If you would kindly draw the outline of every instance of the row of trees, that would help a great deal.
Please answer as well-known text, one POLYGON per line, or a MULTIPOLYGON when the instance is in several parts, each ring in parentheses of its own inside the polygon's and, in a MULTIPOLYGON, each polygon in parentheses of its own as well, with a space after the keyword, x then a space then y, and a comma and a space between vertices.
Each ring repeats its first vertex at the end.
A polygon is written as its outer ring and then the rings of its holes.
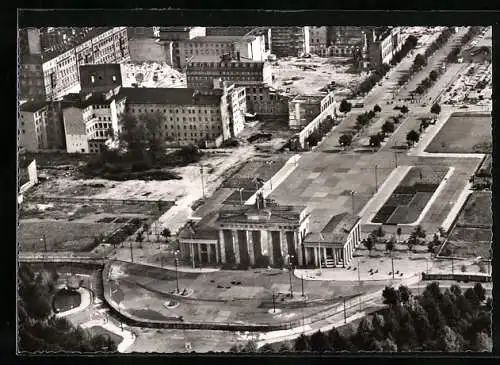
POLYGON ((307 143, 308 141, 309 146, 316 146, 321 140, 337 123, 331 116, 327 116, 325 120, 321 121, 318 125, 318 126, 306 139, 307 143))
POLYGON ((390 64, 394 66, 394 65, 398 64, 401 60, 405 58, 410 51, 414 48, 415 48, 418 43, 418 39, 413 35, 411 35, 407 37, 407 38, 401 49, 397 52, 396 53, 390 62, 390 64))
MULTIPOLYGON (((449 288, 442 290, 437 282, 428 284, 422 295, 415 296, 408 287, 402 285, 398 288, 386 287, 382 295, 387 308, 371 316, 364 317, 354 332, 347 329, 340 331, 336 328, 326 332, 318 331, 309 336, 303 334, 292 343, 280 343, 262 346, 258 352, 276 352, 303 351, 314 352, 369 351, 386 352, 431 351, 457 352, 464 351, 492 351, 491 316, 492 302, 491 298, 486 299, 486 290, 479 283, 463 292, 459 285, 453 285, 449 288)), ((257 351, 255 343, 251 341, 244 346, 234 346, 231 351, 250 352, 257 351)))
MULTIPOLYGON (((376 115, 377 113, 381 112, 381 108, 378 104, 374 106, 373 110, 367 111, 359 115, 356 120, 355 128, 357 131, 361 130, 367 126, 370 122, 376 115)), ((344 134, 339 137, 338 141, 339 145, 344 148, 350 146, 352 142, 353 138, 353 134, 344 134)), ((345 101, 343 110, 350 110, 350 103, 345 101)), ((342 107, 342 102, 341 105, 342 107)))
POLYGON ((437 80, 442 73, 440 68, 436 69, 438 70, 433 70, 430 72, 428 77, 424 78, 414 91, 413 93, 415 93, 421 95, 425 93, 428 89, 432 87, 432 86, 437 80))
POLYGON ((52 309, 52 303, 56 290, 55 286, 58 276, 55 269, 43 270, 37 275, 25 264, 21 264, 19 270, 19 292, 18 307, 19 339, 18 343, 20 351, 33 352, 81 352, 116 351, 116 344, 107 336, 103 335, 91 336, 87 331, 80 328, 76 328, 67 320, 63 318, 56 318, 52 309))
MULTIPOLYGON (((381 225, 380 227, 372 231, 367 238, 363 239, 361 242, 371 255, 372 250, 376 249, 376 244, 385 243, 385 251, 392 252, 395 248, 396 243, 400 243, 402 231, 399 226, 396 232, 397 240, 393 234, 389 239, 385 239, 386 234, 381 225)), ((405 243, 408 247, 409 252, 413 250, 414 246, 418 245, 425 244, 426 233, 419 224, 411 233, 408 240, 405 243)), ((437 234, 436 234, 431 242, 428 243, 428 252, 434 253, 441 243, 437 234)))
POLYGON ((359 84, 355 93, 354 94, 355 96, 368 93, 387 73, 390 69, 390 66, 384 63, 380 65, 371 73, 369 77, 368 77, 359 84))
POLYGON ((426 66, 428 58, 445 44, 454 32, 455 32, 454 27, 449 27, 444 30, 432 44, 427 48, 423 54, 418 54, 415 58, 411 69, 413 73, 414 72, 418 72, 421 68, 426 66))
POLYGON ((453 47, 453 48, 449 53, 446 58, 446 62, 450 63, 454 63, 458 62, 458 57, 463 46, 465 45, 474 37, 479 33, 481 28, 473 26, 474 27, 470 27, 468 31, 462 37, 460 41, 459 45, 453 47))

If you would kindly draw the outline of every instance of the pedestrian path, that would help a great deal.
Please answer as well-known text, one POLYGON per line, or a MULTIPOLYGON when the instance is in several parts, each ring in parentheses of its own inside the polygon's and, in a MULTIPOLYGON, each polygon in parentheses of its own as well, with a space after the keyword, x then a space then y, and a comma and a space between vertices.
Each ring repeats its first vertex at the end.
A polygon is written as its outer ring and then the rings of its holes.
POLYGON ((88 289, 84 288, 79 288, 76 290, 80 293, 81 299, 80 304, 78 307, 71 309, 67 311, 61 312, 55 314, 56 318, 63 318, 73 314, 81 312, 85 310, 90 306, 92 297, 91 293, 88 289))
POLYGON ((471 191, 472 184, 469 182, 464 188, 461 193, 457 200, 451 209, 448 215, 443 222, 442 227, 446 233, 449 231, 456 217, 465 203, 470 194, 471 194, 472 190, 471 191))

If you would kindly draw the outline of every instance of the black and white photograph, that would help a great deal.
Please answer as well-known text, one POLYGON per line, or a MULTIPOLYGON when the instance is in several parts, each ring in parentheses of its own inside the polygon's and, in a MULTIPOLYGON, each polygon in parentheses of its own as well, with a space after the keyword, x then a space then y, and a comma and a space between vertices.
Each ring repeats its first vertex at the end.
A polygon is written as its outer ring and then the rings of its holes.
POLYGON ((388 25, 204 26, 200 23, 182 26, 51 26, 18 28, 17 121, 17 354, 70 353, 86 354, 181 353, 307 353, 492 352, 492 322, 492 25, 388 25))

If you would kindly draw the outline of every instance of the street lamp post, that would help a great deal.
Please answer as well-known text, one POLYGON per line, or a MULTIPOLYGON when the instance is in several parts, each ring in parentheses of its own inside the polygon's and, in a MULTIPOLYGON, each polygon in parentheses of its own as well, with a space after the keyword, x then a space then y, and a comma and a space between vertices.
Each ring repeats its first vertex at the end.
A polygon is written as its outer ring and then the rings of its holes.
POLYGON ((240 206, 241 205, 243 205, 243 200, 242 191, 245 189, 243 188, 239 188, 240 206))
POLYGON ((303 273, 301 276, 301 285, 302 297, 306 296, 304 294, 304 284, 303 273))
POLYGON ((272 297, 273 309, 273 313, 277 312, 276 311, 275 304, 275 293, 273 289, 272 293, 272 297))
POLYGON ((375 180, 375 192, 379 191, 378 190, 378 175, 377 173, 378 165, 376 165, 374 166, 375 180))
POLYGON ((355 214, 355 209, 354 196, 355 192, 353 189, 351 192, 351 196, 352 212, 353 217, 355 214))
POLYGON ((131 260, 132 264, 134 262, 133 253, 133 245, 131 240, 130 242, 130 252, 131 260))
POLYGON ((395 166, 397 169, 398 165, 398 158, 397 151, 394 152, 395 160, 395 166))
POLYGON ((177 256, 179 252, 178 250, 176 251, 175 252, 175 262, 176 280, 176 285, 177 293, 181 292, 180 291, 179 288, 179 284, 178 267, 178 258, 177 256))
POLYGON ((293 298, 293 294, 292 277, 292 260, 294 256, 292 255, 288 255, 289 267, 289 273, 290 291, 290 298, 293 298))
POLYGON ((392 250, 391 253, 391 258, 392 272, 392 276, 393 280, 395 279, 394 264, 392 253, 392 250))

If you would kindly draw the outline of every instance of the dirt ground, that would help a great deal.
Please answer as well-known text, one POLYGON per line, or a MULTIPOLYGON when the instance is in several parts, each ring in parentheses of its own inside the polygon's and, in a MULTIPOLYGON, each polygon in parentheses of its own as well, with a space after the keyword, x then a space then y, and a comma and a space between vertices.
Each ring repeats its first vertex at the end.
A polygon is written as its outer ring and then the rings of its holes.
POLYGON ((280 89, 284 91, 290 89, 290 94, 298 94, 305 95, 318 93, 320 89, 333 81, 339 86, 344 88, 351 87, 358 83, 361 79, 361 75, 349 73, 345 72, 350 68, 350 64, 333 63, 332 59, 314 56, 309 59, 300 59, 294 58, 280 59, 279 61, 272 63, 272 72, 275 77, 273 85, 276 89, 280 89))

